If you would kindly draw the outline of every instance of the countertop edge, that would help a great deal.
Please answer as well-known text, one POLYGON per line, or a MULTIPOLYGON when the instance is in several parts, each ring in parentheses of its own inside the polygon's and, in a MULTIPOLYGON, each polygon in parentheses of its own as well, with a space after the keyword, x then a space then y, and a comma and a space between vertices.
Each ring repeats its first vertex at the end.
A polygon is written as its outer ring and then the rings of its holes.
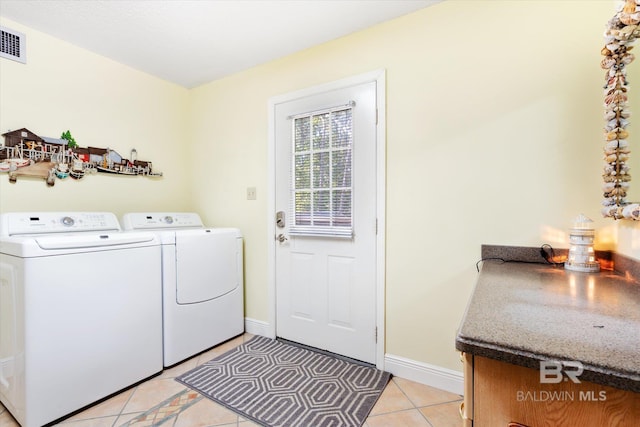
MULTIPOLYGON (((492 359, 503 362, 538 370, 540 366, 540 361, 551 360, 563 360, 557 356, 535 353, 524 350, 497 345, 472 339, 466 338, 458 334, 455 341, 455 346, 458 351, 492 359)), ((618 389, 640 393, 640 375, 605 368, 598 366, 583 363, 584 370, 580 376, 580 380, 587 381, 597 384, 613 387, 618 389)))

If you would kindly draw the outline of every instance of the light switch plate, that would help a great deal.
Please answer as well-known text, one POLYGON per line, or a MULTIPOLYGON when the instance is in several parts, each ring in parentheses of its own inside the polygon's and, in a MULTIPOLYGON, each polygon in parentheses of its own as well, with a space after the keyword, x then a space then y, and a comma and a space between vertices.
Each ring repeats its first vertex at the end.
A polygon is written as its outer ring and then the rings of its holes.
POLYGON ((247 195, 247 200, 256 200, 257 196, 256 191, 256 187, 247 187, 247 191, 246 189, 247 195))

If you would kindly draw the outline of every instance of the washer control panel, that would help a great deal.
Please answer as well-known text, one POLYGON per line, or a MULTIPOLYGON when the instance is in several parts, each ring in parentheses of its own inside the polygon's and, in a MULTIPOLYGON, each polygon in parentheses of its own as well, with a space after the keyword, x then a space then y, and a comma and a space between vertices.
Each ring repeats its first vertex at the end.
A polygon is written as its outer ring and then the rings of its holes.
POLYGON ((122 221, 123 229, 128 230, 161 229, 192 228, 203 228, 204 226, 198 214, 181 212, 177 213, 129 213, 124 215, 122 221))
POLYGON ((18 213, 8 213, 2 214, 0 221, 0 234, 4 236, 35 234, 68 233, 75 232, 102 231, 120 231, 121 229, 116 215, 108 212, 22 212, 18 213))

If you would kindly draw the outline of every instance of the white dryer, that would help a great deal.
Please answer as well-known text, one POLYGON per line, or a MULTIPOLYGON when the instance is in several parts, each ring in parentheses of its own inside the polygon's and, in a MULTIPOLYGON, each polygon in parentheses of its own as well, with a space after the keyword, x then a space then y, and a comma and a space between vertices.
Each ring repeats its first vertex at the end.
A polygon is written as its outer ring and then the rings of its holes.
POLYGON ((112 213, 96 212, 42 212, 38 213, 5 213, 0 216, 0 400, 23 427, 38 427, 52 422, 92 403, 162 371, 161 250, 157 237, 152 233, 122 233, 116 216, 112 213))
POLYGON ((197 213, 128 213, 123 216, 122 223, 124 230, 156 232, 162 244, 162 253, 164 366, 169 367, 244 332, 243 257, 241 232, 234 228, 205 228, 197 213))

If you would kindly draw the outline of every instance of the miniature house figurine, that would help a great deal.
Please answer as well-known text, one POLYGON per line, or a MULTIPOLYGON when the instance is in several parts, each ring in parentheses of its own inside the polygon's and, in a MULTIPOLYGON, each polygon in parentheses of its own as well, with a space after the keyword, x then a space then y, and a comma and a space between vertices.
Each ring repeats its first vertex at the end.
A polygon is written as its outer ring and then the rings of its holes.
POLYGON ((593 226, 593 221, 581 213, 573 222, 573 226, 570 230, 570 247, 568 257, 565 263, 565 269, 574 271, 587 272, 596 272, 600 271, 600 264, 595 258, 595 254, 593 245, 595 234, 593 226))

